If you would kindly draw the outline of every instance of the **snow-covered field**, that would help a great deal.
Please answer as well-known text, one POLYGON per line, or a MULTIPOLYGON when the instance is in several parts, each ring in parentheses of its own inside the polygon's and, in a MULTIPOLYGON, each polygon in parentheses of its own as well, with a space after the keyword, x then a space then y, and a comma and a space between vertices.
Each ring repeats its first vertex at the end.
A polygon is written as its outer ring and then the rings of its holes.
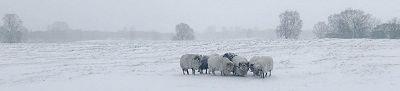
POLYGON ((341 91, 396 91, 400 90, 400 40, 343 39, 286 40, 226 40, 204 41, 200 40, 194 41, 120 41, 113 40, 97 41, 89 41, 65 43, 40 43, 0 44, 0 91, 185 91, 214 91, 218 90, 243 91, 247 90, 252 91, 288 91, 306 90, 341 91), (267 55, 274 58, 274 69, 271 76, 264 79, 252 76, 250 72, 246 77, 226 76, 217 76, 201 74, 195 75, 183 75, 179 65, 179 59, 181 55, 188 53, 208 54, 215 53, 221 54, 227 52, 233 52, 249 59, 253 56, 260 55, 267 55))

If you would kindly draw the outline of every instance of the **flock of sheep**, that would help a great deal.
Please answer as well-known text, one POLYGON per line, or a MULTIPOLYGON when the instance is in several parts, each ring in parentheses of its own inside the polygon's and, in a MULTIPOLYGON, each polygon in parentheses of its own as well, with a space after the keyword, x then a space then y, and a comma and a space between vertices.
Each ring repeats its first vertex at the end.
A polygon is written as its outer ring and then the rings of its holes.
POLYGON ((187 54, 183 55, 182 56, 180 60, 180 65, 182 69, 184 75, 185 75, 185 71, 189 76, 189 69, 192 69, 192 74, 195 75, 195 70, 198 70, 202 75, 204 69, 206 74, 212 74, 215 75, 215 71, 219 71, 221 72, 221 76, 226 76, 230 74, 231 72, 236 76, 245 76, 249 70, 249 68, 251 73, 252 71, 254 76, 259 76, 264 79, 268 72, 270 73, 269 76, 271 76, 271 72, 273 68, 273 60, 271 57, 267 56, 256 56, 252 57, 249 62, 246 58, 237 55, 233 53, 226 53, 223 55, 214 54, 210 55, 191 54, 187 54), (207 73, 207 69, 209 69, 208 73, 207 73))

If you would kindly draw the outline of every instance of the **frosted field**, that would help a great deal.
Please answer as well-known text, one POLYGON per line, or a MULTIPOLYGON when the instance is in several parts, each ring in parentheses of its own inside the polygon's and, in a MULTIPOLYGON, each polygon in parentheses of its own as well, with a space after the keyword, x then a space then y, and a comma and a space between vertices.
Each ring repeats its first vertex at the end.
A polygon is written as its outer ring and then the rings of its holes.
POLYGON ((187 41, 182 42, 170 41, 118 41, 114 40, 100 41, 89 41, 65 43, 40 43, 0 44, 0 91, 172 91, 215 91, 219 90, 242 91, 246 90, 251 91, 261 90, 266 91, 308 91, 312 90, 345 91, 396 91, 400 90, 400 40, 396 40, 344 39, 323 39, 321 40, 251 40, 187 41), (228 76, 220 76, 218 71, 217 76, 201 74, 191 75, 183 75, 179 65, 179 59, 181 55, 188 53, 208 54, 215 53, 221 54, 226 52, 233 52, 248 59, 256 55, 267 55, 274 58, 274 69, 271 77, 266 77, 264 80, 259 77, 254 77, 250 71, 246 77, 228 76))

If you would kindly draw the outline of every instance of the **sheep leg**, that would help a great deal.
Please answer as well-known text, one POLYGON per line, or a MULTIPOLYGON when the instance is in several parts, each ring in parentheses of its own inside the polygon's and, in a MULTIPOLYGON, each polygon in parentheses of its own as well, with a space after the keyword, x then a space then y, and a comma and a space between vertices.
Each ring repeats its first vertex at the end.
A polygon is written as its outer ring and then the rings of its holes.
MULTIPOLYGON (((199 70, 200 74, 204 74, 203 70, 204 69, 201 69, 199 70)), ((207 74, 207 70, 206 73, 205 74, 207 74)))
POLYGON ((262 72, 263 78, 266 78, 264 77, 268 74, 263 72, 262 72))
POLYGON ((236 75, 235 71, 236 69, 236 67, 234 67, 232 71, 233 75, 236 75))
POLYGON ((261 73, 261 78, 265 78, 265 76, 263 72, 259 72, 261 73))
POLYGON ((184 70, 188 73, 186 74, 189 75, 189 73, 188 69, 186 69, 184 70))
POLYGON ((212 71, 212 72, 215 77, 216 75, 215 74, 215 70, 212 71))
POLYGON ((272 72, 270 69, 270 73, 269 76, 271 76, 272 72))
POLYGON ((265 72, 264 78, 268 76, 268 72, 265 72))
POLYGON ((186 70, 182 69, 183 73, 183 75, 185 75, 185 71, 186 70))
POLYGON ((267 75, 268 77, 268 72, 269 71, 265 72, 264 79, 267 75))
POLYGON ((261 74, 260 77, 263 78, 263 73, 261 72, 258 73, 261 74))
POLYGON ((206 72, 205 73, 207 74, 207 69, 205 69, 206 72))
POLYGON ((263 73, 262 74, 264 79, 266 75, 266 72, 265 74, 263 73))
POLYGON ((193 67, 192 70, 193 75, 195 75, 195 71, 193 67))

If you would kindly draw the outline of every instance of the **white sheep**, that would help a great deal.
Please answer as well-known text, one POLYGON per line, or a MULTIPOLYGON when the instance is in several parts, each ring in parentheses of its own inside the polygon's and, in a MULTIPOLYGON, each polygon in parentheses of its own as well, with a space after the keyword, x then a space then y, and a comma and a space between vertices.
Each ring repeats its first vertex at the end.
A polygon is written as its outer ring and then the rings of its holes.
POLYGON ((244 76, 246 75, 249 69, 249 61, 247 61, 247 59, 243 57, 239 56, 236 56, 232 58, 232 62, 234 63, 234 66, 235 64, 233 72, 235 75, 244 76))
POLYGON ((267 56, 255 56, 251 58, 249 64, 250 64, 250 68, 254 75, 260 76, 261 74, 261 78, 265 78, 266 75, 267 77, 268 72, 270 72, 269 76, 271 76, 273 68, 273 59, 271 57, 267 56))
POLYGON ((214 75, 215 75, 215 71, 221 71, 221 77, 222 75, 224 76, 228 75, 231 71, 232 72, 234 66, 233 62, 231 62, 228 58, 218 55, 214 55, 210 57, 209 56, 208 63, 209 73, 212 72, 213 74, 214 75))
POLYGON ((180 61, 180 65, 182 69, 184 76, 185 74, 185 70, 189 76, 189 74, 188 69, 192 69, 192 74, 195 75, 195 70, 199 69, 199 68, 201 64, 200 59, 200 55, 196 54, 184 54, 186 55, 182 55, 180 61))
POLYGON ((254 77, 255 75, 259 76, 260 75, 256 72, 254 70, 253 66, 260 57, 261 56, 254 56, 250 59, 249 63, 249 67, 251 72, 253 72, 254 77))

